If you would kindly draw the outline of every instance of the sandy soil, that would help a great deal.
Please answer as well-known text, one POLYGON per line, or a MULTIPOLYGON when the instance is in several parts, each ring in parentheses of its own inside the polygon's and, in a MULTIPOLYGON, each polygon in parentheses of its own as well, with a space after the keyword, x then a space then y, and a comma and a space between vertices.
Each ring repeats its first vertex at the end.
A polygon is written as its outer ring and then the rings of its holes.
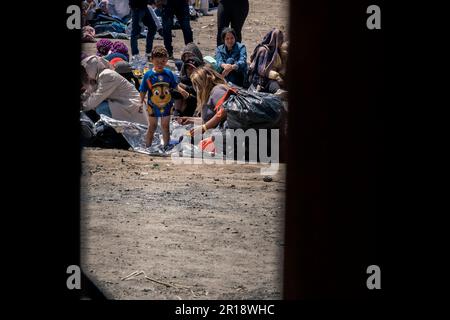
POLYGON ((153 157, 128 151, 114 150, 84 149, 83 154, 82 197, 82 254, 83 268, 112 299, 281 299, 281 270, 283 243, 283 220, 285 180, 284 164, 270 182, 265 182, 257 164, 211 165, 176 165, 168 158, 153 157), (130 280, 120 280, 131 272, 143 270, 148 277, 175 286, 171 287, 148 280, 143 274, 130 280), (190 288, 177 288, 178 284, 190 288))
MULTIPOLYGON (((166 158, 159 158, 122 150, 106 150, 87 148, 83 150, 81 245, 82 269, 112 299, 281 299, 285 166, 281 165, 279 172, 269 181, 264 181, 259 164, 211 165, 179 165, 166 158), (134 271, 145 271, 141 274, 126 280, 120 280, 134 271)), ((273 26, 287 28, 287 1, 250 0, 250 13, 243 30, 243 41, 247 46, 249 54, 267 31, 273 26)), ((213 55, 215 47, 216 22, 215 11, 214 16, 203 17, 192 23, 194 38, 205 55, 213 55)), ((176 30, 174 40, 175 58, 184 45, 181 30, 176 30)), ((95 44, 83 44, 83 50, 88 53, 95 53, 95 44)), ((141 38, 139 45, 143 54, 145 40, 141 38)), ((155 44, 163 42, 156 39, 155 44)))

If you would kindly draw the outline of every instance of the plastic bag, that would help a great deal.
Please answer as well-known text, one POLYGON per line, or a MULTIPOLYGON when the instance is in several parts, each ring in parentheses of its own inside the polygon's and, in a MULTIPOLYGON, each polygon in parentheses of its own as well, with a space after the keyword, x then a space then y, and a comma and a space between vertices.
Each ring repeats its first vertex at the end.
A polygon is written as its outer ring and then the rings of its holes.
POLYGON ((235 92, 229 96, 222 104, 223 108, 227 111, 227 123, 229 128, 234 129, 240 128, 245 129, 253 128, 256 129, 262 129, 279 128, 281 120, 283 105, 281 100, 276 96, 270 93, 252 92, 251 91, 231 89, 235 92))

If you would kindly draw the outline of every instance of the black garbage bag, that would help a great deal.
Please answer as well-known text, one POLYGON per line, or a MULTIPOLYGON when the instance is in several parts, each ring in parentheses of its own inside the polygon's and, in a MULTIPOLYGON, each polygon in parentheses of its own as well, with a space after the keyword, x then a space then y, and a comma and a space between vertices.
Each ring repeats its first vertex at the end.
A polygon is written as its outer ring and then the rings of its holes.
POLYGON ((227 112, 227 124, 229 128, 234 129, 240 128, 245 130, 250 128, 259 129, 272 129, 279 128, 280 126, 282 116, 283 104, 281 100, 275 95, 268 93, 254 92, 233 88, 231 94, 229 91, 229 97, 224 101, 222 105, 227 112))
POLYGON ((127 150, 131 147, 122 134, 118 133, 113 127, 101 120, 99 115, 93 110, 85 111, 80 111, 80 138, 81 146, 84 147, 110 148, 127 150))
POLYGON ((113 127, 106 123, 101 120, 95 124, 96 135, 94 139, 91 144, 92 147, 118 149, 122 149, 127 150, 131 147, 122 134, 118 133, 113 127))

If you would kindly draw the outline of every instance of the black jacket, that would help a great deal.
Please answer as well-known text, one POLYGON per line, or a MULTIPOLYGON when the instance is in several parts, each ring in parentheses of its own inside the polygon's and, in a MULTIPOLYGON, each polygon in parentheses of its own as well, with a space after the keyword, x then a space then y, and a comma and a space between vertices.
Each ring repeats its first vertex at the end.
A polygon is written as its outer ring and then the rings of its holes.
POLYGON ((147 8, 147 4, 153 4, 154 2, 154 0, 129 0, 129 4, 130 8, 137 9, 147 8))

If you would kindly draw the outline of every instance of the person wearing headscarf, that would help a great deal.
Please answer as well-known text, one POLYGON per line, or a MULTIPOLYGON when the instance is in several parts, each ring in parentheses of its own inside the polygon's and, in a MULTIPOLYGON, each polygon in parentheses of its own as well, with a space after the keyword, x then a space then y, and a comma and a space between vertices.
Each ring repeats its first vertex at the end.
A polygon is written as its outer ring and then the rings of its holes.
POLYGON ((128 48, 124 43, 120 41, 115 41, 117 42, 114 42, 110 50, 109 54, 119 53, 124 55, 126 57, 125 61, 129 61, 129 57, 128 48))
POLYGON ((284 41, 284 36, 281 30, 275 28, 266 34, 261 43, 258 44, 251 55, 250 60, 249 75, 250 89, 257 91, 275 93, 280 92, 281 87, 284 83, 283 79, 284 75, 287 56, 287 43, 284 48, 286 52, 282 52, 282 48, 284 41))
POLYGON ((111 40, 107 39, 100 39, 97 43, 96 45, 97 49, 97 56, 104 56, 108 55, 113 45, 113 43, 111 40))
POLYGON ((104 114, 114 119, 138 123, 148 125, 147 117, 144 109, 141 103, 139 93, 133 85, 118 73, 111 69, 110 63, 102 57, 94 56, 90 56, 81 61, 81 65, 84 69, 87 77, 89 81, 95 81, 96 85, 94 90, 83 93, 81 99, 83 111, 95 110, 99 114, 104 114))

